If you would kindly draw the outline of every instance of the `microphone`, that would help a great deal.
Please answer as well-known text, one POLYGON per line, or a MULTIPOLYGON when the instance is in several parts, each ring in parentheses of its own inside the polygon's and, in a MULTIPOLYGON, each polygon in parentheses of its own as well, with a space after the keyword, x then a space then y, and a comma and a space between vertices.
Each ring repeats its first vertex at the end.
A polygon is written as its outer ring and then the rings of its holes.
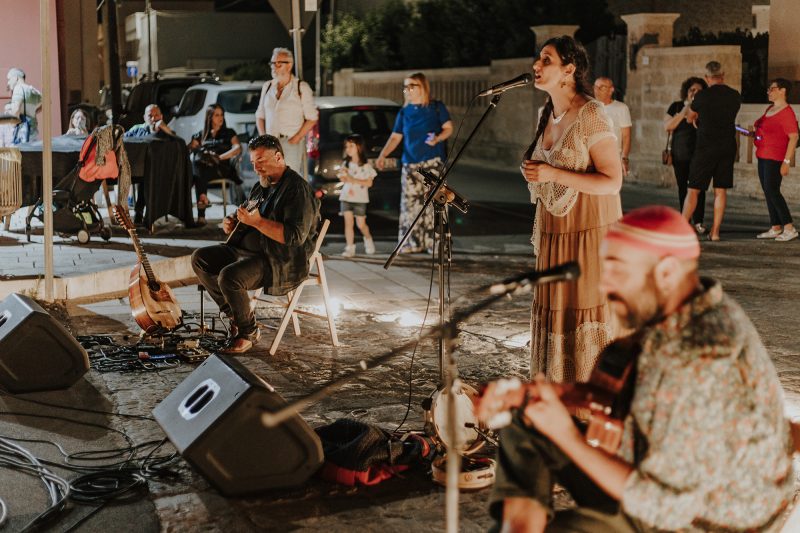
POLYGON ((511 292, 523 288, 529 291, 531 286, 556 282, 574 280, 578 278, 581 274, 580 268, 577 262, 569 262, 541 271, 534 270, 522 273, 498 283, 491 285, 489 289, 489 294, 501 294, 511 292))
POLYGON ((532 82, 534 77, 529 73, 525 73, 513 79, 493 86, 489 89, 483 91, 478 94, 479 97, 488 96, 501 93, 514 88, 526 85, 532 82))

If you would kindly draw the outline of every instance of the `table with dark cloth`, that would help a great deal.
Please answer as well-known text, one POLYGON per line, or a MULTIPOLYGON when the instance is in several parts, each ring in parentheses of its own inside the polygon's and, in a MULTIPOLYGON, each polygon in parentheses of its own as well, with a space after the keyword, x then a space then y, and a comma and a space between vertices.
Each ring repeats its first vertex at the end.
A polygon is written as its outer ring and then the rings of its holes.
MULTIPOLYGON (((124 144, 130 163, 133 183, 144 183, 145 197, 144 225, 149 226, 159 218, 169 214, 175 216, 186 223, 193 223, 191 192, 193 180, 187 144, 180 138, 147 136, 138 138, 125 138, 124 144)), ((34 205, 41 195, 42 187, 42 141, 17 145, 22 155, 22 180, 23 206, 34 205)), ((60 136, 52 139, 53 182, 54 186, 76 166, 81 147, 86 137, 60 136)))

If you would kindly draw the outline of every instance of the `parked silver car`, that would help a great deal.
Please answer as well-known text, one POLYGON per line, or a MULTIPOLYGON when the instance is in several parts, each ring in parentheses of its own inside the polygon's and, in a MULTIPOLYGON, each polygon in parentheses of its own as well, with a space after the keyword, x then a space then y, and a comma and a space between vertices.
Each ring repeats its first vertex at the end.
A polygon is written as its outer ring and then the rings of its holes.
MULTIPOLYGON (((400 105, 390 100, 366 97, 318 97, 315 101, 320 113, 318 122, 307 138, 307 163, 310 184, 324 197, 323 204, 329 204, 330 209, 338 209, 339 195, 342 184, 335 175, 342 162, 344 140, 351 133, 361 134, 364 138, 369 162, 374 166, 375 160, 391 134, 400 105)), ((388 211, 400 201, 400 162, 402 144, 387 158, 385 167, 380 171, 370 192, 370 211, 388 211)))

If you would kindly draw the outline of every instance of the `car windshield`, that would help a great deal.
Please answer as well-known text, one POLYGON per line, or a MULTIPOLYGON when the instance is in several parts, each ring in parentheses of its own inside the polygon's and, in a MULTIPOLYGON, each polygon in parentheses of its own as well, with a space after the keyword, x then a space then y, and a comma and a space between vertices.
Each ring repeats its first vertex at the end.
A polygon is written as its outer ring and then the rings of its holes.
POLYGON ((217 103, 228 113, 255 113, 258 107, 260 95, 260 89, 245 89, 239 90, 224 91, 220 92, 217 99, 217 103))
POLYGON ((321 136, 330 141, 340 142, 348 135, 352 133, 360 134, 367 138, 378 136, 388 137, 394 124, 398 110, 393 108, 348 108, 339 110, 333 110, 328 114, 327 121, 323 120, 321 126, 321 136))
POLYGON ((156 102, 161 110, 165 117, 170 117, 188 88, 194 82, 188 81, 165 84, 158 87, 158 93, 156 98, 156 102))
POLYGON ((203 89, 199 89, 191 90, 191 89, 186 92, 181 101, 180 106, 176 115, 179 116, 191 116, 196 114, 202 110, 207 91, 203 89))

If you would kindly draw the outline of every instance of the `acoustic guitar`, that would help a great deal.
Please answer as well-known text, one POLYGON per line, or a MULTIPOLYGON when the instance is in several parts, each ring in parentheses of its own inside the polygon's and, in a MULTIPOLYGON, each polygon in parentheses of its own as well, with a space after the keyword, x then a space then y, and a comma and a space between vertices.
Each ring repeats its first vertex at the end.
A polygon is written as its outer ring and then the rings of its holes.
POLYGON ((170 287, 156 278, 148 259, 143 249, 135 228, 126 209, 116 205, 112 207, 115 216, 119 222, 129 233, 139 260, 131 271, 129 282, 129 297, 133 318, 143 331, 148 334, 154 334, 171 331, 175 329, 182 324, 182 313, 179 305, 170 287))
MULTIPOLYGON (((237 246, 241 241, 246 231, 249 226, 241 224, 235 213, 232 218, 236 219, 236 224, 231 232, 224 243, 233 246, 237 246)), ((248 200, 241 205, 246 211, 251 212, 256 209, 257 209, 262 200, 263 196, 260 194, 256 197, 248 200)))
MULTIPOLYGON (((570 413, 575 417, 588 422, 585 438, 591 446, 600 448, 612 454, 616 453, 620 445, 623 431, 623 422, 630 409, 636 373, 636 361, 642 348, 636 337, 626 337, 612 342, 601 354, 588 383, 552 384, 570 413)), ((483 397, 478 401, 477 410, 478 418, 494 428, 510 423, 510 409, 521 408, 540 399, 536 383, 523 383, 518 380, 501 380, 490 398, 483 397)))

